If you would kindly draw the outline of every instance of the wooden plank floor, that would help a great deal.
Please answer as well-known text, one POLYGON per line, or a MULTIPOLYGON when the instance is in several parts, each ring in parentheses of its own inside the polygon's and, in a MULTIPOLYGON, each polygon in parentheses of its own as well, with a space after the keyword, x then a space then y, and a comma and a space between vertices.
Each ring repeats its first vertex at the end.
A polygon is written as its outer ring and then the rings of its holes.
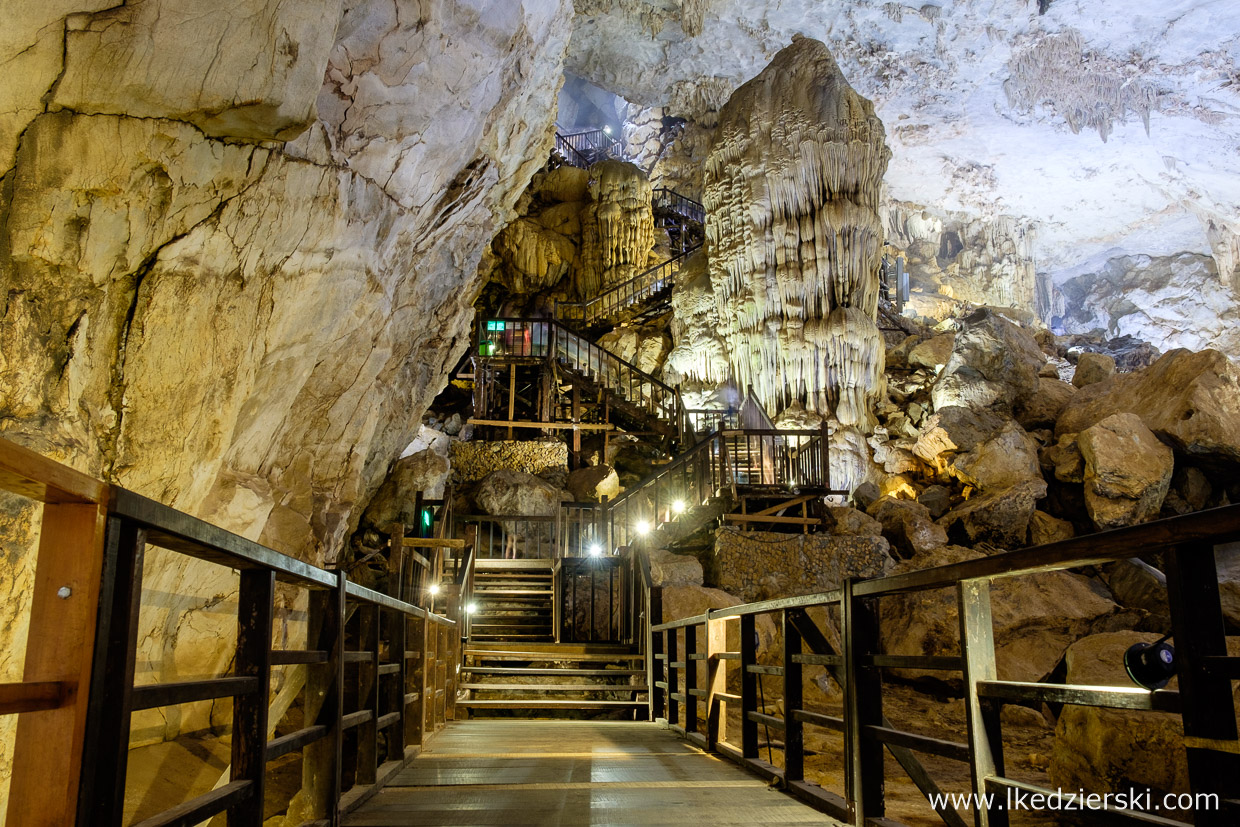
POLYGON ((627 722, 497 721, 477 719, 449 724, 414 761, 385 788, 343 822, 348 827, 394 827, 401 825, 676 825, 708 824, 717 827, 748 825, 839 824, 727 761, 705 753, 656 724, 627 722))

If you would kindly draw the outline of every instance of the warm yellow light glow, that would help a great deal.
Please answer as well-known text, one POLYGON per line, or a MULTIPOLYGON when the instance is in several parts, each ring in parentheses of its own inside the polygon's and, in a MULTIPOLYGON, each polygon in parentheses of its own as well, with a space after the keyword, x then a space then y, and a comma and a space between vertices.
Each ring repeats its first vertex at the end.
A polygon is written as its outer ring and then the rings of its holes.
POLYGON ((435 596, 439 594, 441 589, 440 584, 431 584, 428 589, 428 591, 431 596, 435 596))
POLYGON ((672 507, 673 513, 678 515, 683 514, 686 508, 685 502, 679 499, 673 502, 672 507))
POLYGON ((639 536, 645 536, 650 532, 651 526, 649 522, 645 520, 639 520, 635 526, 635 530, 639 536))
POLYGON ((477 604, 472 602, 467 605, 465 611, 469 614, 474 614, 477 610, 477 604))
POLYGON ((602 553, 602 549, 600 545, 596 543, 591 545, 588 550, 589 556, 594 557, 599 557, 602 553))

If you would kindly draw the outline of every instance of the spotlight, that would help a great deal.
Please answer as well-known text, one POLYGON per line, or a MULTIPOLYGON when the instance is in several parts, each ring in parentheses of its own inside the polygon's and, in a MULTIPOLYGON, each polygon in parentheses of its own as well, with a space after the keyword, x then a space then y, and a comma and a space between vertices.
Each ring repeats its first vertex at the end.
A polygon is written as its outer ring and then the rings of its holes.
POLYGON ((645 536, 650 532, 651 526, 649 522, 645 520, 641 520, 636 523, 635 528, 636 531, 639 536, 645 536))
POLYGON ((589 546, 588 553, 590 557, 600 557, 602 554, 602 547, 596 543, 589 546))
POLYGON ((472 602, 466 606, 465 610, 467 614, 472 614, 477 611, 477 607, 476 603, 472 602))
POLYGON ((1173 647, 1165 642, 1171 635, 1166 635, 1154 643, 1137 643, 1130 647, 1124 654, 1124 665, 1128 675, 1135 683, 1149 690, 1161 689, 1177 674, 1173 647))
POLYGON ((608 135, 612 134, 612 129, 610 125, 605 125, 603 128, 604 133, 608 135))
POLYGON ((686 508, 685 502, 678 498, 672 505, 672 512, 677 515, 683 514, 686 508))
POLYGON ((440 584, 431 584, 428 589, 428 591, 431 596, 435 596, 439 594, 441 589, 440 584))

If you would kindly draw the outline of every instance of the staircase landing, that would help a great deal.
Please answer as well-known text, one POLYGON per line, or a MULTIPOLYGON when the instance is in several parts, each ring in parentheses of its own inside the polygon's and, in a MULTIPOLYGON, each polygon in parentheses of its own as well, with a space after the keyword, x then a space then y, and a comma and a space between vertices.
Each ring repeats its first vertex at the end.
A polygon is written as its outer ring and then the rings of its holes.
POLYGON ((714 827, 791 824, 840 825, 790 796, 769 790, 766 782, 731 763, 710 756, 656 724, 621 722, 467 721, 451 723, 398 775, 361 808, 343 820, 345 827, 394 827, 398 825, 583 825, 587 824, 668 825, 710 824, 714 827))

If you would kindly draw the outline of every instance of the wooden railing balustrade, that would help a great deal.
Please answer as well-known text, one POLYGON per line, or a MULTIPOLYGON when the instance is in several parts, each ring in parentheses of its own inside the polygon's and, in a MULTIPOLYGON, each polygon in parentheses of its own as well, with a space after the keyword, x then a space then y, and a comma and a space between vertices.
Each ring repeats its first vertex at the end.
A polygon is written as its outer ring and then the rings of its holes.
MULTIPOLYGON (((648 646, 652 717, 663 718, 689 739, 780 783, 787 791, 851 825, 897 824, 885 815, 884 749, 888 750, 927 799, 943 792, 916 753, 963 762, 971 767, 972 793, 997 795, 995 807, 977 809, 969 819, 947 806, 937 809, 942 820, 953 827, 972 821, 979 827, 1007 827, 1010 813, 1004 807, 1007 790, 1051 796, 1056 793, 1015 779, 1006 771, 1000 711, 1004 704, 1074 704, 1121 709, 1173 711, 1182 716, 1192 795, 1216 797, 1194 813, 1196 827, 1219 827, 1240 823, 1240 752, 1231 682, 1240 678, 1240 658, 1228 656, 1213 546, 1240 539, 1240 504, 973 560, 871 580, 848 580, 841 589, 723 608, 661 624, 656 614, 648 646), (1096 564, 1153 552, 1163 553, 1179 678, 1179 691, 1017 682, 998 680, 990 593, 995 580, 1096 564), (899 729, 883 715, 883 670, 893 668, 936 670, 963 676, 968 740, 960 742, 899 729), (878 601, 889 596, 934 589, 954 590, 960 617, 960 652, 954 656, 885 655, 878 624, 878 601), (844 788, 826 789, 805 780, 804 730, 810 726, 843 734, 844 788), (805 707, 802 690, 805 666, 823 666, 843 691, 843 715, 835 716, 805 707), (782 632, 783 651, 766 653, 760 664, 755 621, 761 615, 773 615, 782 632), (783 715, 760 711, 759 681, 765 677, 782 681, 783 715), (768 746, 782 752, 782 767, 761 758, 758 728, 779 734, 782 745, 768 737, 768 746), (843 649, 832 647, 827 631, 809 612, 832 624, 843 649), (738 624, 739 649, 729 649, 727 624, 738 624), (727 677, 739 671, 739 694, 729 689, 727 677)), ((1085 815, 1114 824, 1185 825, 1161 815, 1113 809, 1085 815)), ((646 585, 647 603, 658 604, 646 585)))
MULTIPOLYGON (((23 681, 0 686, 0 714, 19 715, 6 823, 23 827, 116 827, 125 816, 128 756, 132 715, 141 710, 212 700, 232 700, 231 765, 225 783, 162 812, 143 814, 139 827, 196 824, 224 812, 230 825, 262 825, 267 763, 300 750, 312 824, 337 824, 341 814, 376 792, 454 712, 456 668, 460 658, 460 634, 456 620, 348 581, 342 571, 332 571, 292 558, 121 488, 108 486, 4 440, 0 440, 0 489, 44 503, 23 681), (143 564, 151 546, 237 571, 237 632, 232 673, 203 679, 135 686, 138 620, 143 604, 143 564), (272 669, 283 665, 307 668, 303 727, 271 739, 268 715, 272 669), (308 592, 307 649, 273 649, 276 582, 308 592)), ((449 612, 460 616, 459 596, 449 612)))

